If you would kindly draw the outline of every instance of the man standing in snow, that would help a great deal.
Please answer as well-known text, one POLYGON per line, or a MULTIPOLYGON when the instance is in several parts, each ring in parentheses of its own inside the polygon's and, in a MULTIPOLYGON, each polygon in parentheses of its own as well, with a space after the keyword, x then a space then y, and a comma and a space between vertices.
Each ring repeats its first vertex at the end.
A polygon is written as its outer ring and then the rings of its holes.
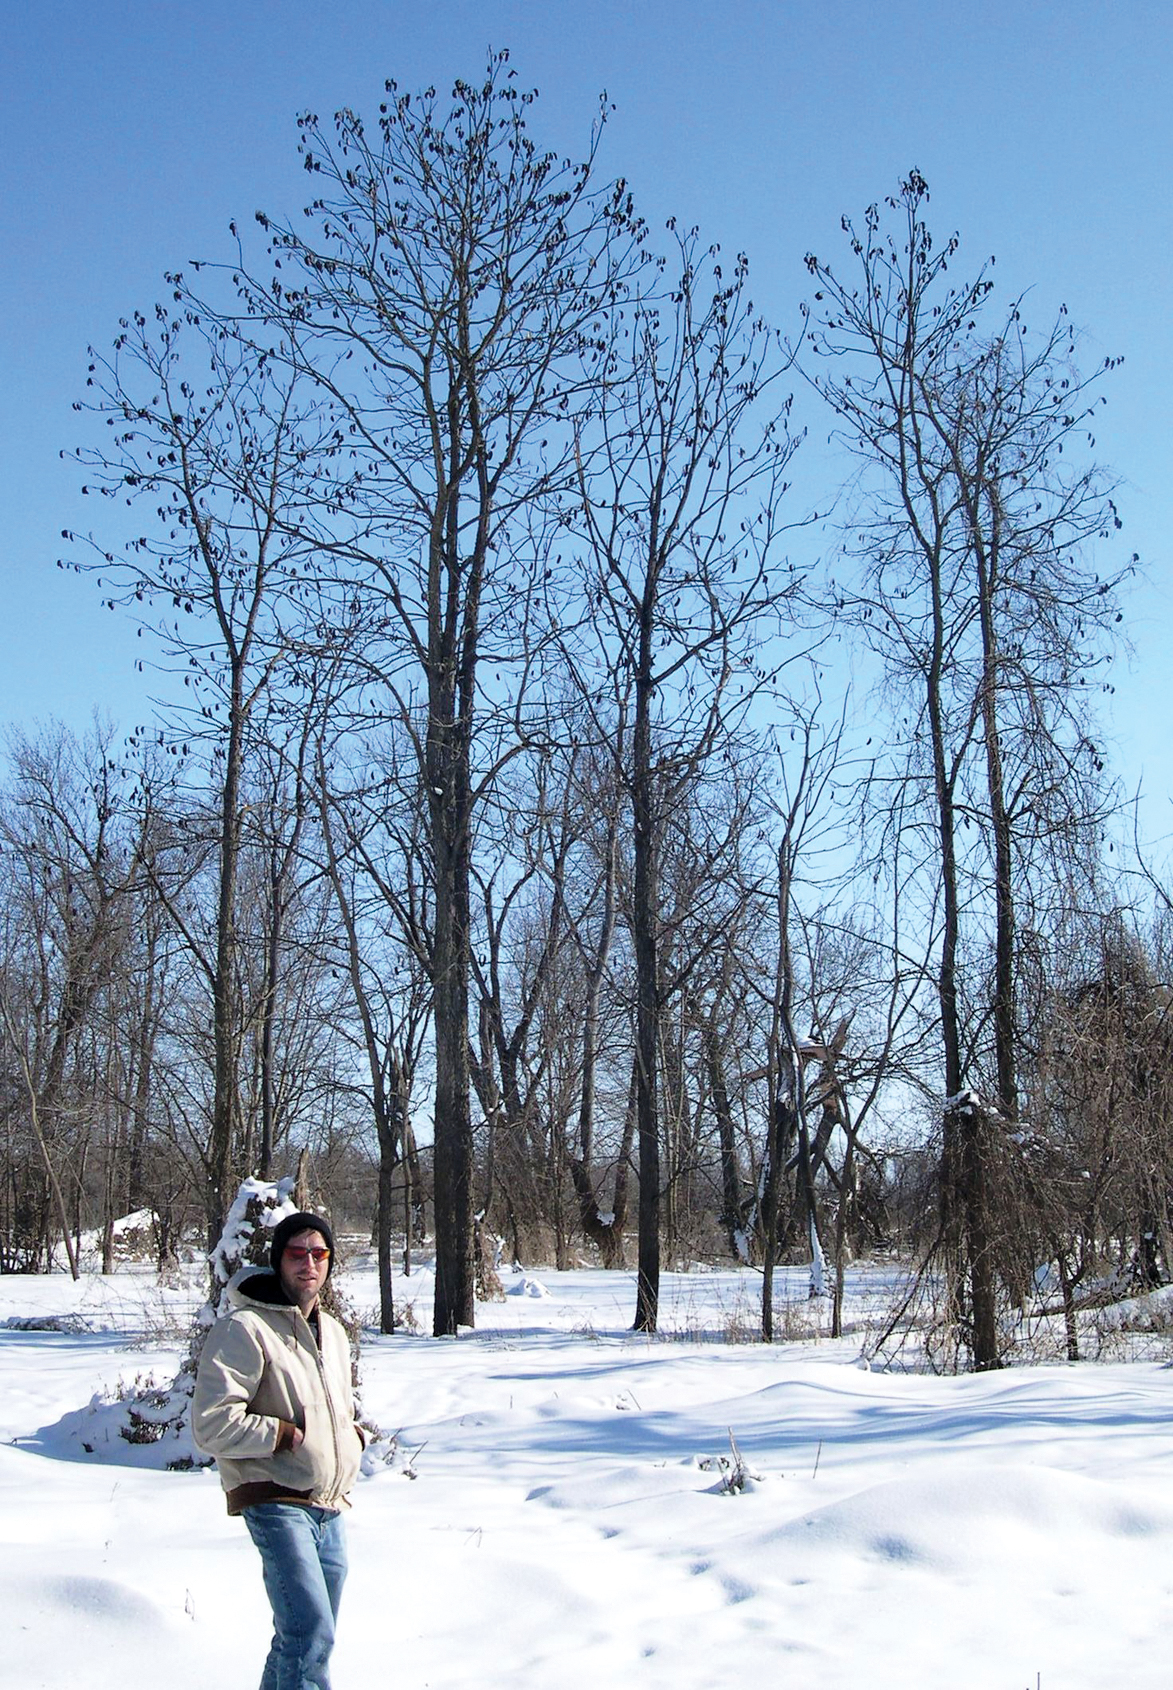
POLYGON ((274 1634, 259 1690, 329 1690, 328 1664, 347 1563, 342 1514, 358 1470, 364 1440, 354 1418, 348 1341, 342 1326, 318 1305, 333 1263, 334 1241, 328 1221, 303 1211, 284 1218, 274 1230, 270 1253, 271 1271, 246 1266, 227 1287, 230 1312, 209 1333, 198 1367, 192 1409, 192 1435, 199 1450, 215 1457, 230 1513, 241 1515, 261 1555, 264 1583, 273 1610, 274 1634))

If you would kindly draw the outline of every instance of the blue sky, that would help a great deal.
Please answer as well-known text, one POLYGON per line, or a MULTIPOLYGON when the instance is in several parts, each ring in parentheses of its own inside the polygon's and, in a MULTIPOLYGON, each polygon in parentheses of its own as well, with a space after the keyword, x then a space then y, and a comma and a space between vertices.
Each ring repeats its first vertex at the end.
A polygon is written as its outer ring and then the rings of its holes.
MULTIPOLYGON (((6 0, 0 83, 5 185, 0 214, 0 722, 26 726, 55 715, 80 728, 99 705, 123 728, 145 718, 160 682, 134 672, 145 645, 121 619, 99 610, 95 585, 57 570, 61 530, 113 517, 78 498, 79 473, 58 455, 88 432, 70 405, 83 394, 87 344, 109 345, 121 314, 154 303, 163 269, 226 253, 228 220, 300 207, 306 196, 296 157, 295 115, 309 107, 325 117, 343 103, 373 113, 387 76, 410 88, 480 74, 488 46, 509 48, 521 82, 541 90, 532 125, 538 142, 580 155, 602 90, 615 102, 602 164, 627 178, 653 229, 671 215, 751 259, 754 296, 783 331, 794 331, 807 285, 803 254, 842 255, 839 219, 892 191, 913 164, 928 178, 939 238, 959 230, 966 273, 994 253, 1000 293, 1031 289, 1030 312, 1043 324, 1064 301, 1086 334, 1084 363, 1123 354, 1098 435, 1098 453, 1121 476, 1122 550, 1140 552, 1149 575, 1126 606, 1138 656, 1119 672, 1111 722, 1116 764, 1127 787, 1145 782, 1147 832, 1173 835, 1173 756, 1167 728, 1171 607, 1166 541, 1173 528, 1170 452, 1173 373, 1173 10, 1166 0, 992 0, 967 8, 915 0, 255 0, 181 6, 156 0, 6 0)), ((811 556, 826 539, 809 530, 798 543, 811 556)))

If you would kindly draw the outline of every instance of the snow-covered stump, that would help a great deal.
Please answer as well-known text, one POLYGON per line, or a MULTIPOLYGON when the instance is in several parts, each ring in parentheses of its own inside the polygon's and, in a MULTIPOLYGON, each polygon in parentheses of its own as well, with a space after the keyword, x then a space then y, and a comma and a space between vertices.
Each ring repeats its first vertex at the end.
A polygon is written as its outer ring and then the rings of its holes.
POLYGON ((812 1301, 827 1298, 830 1294, 827 1282, 826 1258, 819 1236, 816 1217, 813 1212, 808 1215, 808 1234, 811 1256, 808 1290, 808 1300, 812 1301))
POLYGON ((484 1224, 484 1211, 479 1211, 474 1219, 475 1283, 476 1300, 483 1302, 500 1302, 505 1300, 505 1292, 500 1278, 499 1271, 503 1250, 503 1241, 490 1233, 484 1224))

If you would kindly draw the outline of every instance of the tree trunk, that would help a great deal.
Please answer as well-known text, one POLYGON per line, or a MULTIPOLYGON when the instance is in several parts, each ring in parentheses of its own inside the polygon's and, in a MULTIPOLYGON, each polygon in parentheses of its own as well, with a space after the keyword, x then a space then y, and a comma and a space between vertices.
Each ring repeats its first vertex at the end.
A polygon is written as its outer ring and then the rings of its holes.
POLYGON ((459 1327, 475 1324, 472 1132, 468 1054, 467 857, 459 850, 439 853, 435 892, 435 945, 434 1028, 436 1068, 434 1139, 434 1201, 436 1257, 433 1335, 455 1335, 459 1327))
POLYGON ((718 1131, 723 1198, 721 1219, 728 1241, 731 1255, 737 1260, 746 1261, 749 1254, 741 1207, 741 1176, 722 1054, 715 1026, 710 1018, 705 1020, 703 1027, 704 1050, 718 1131))
POLYGON ((988 1186, 988 1153, 985 1142, 990 1126, 980 1100, 968 1092, 945 1112, 956 1141, 956 1166, 960 1178, 956 1194, 964 1244, 963 1265, 968 1268, 970 1299, 970 1339, 975 1369, 982 1371, 1001 1367, 997 1335, 996 1279, 988 1186))
MULTIPOLYGON (((660 1269, 660 1166, 658 1100, 658 1059, 659 1009, 656 926, 658 911, 657 883, 649 772, 640 769, 635 784, 635 861, 633 921, 637 978, 636 1052, 637 1056, 637 1121, 639 1170, 637 1300, 633 1330, 655 1333, 657 1328, 660 1269)), ((637 745, 639 740, 639 721, 637 717, 637 745)))
POLYGON ((795 1121, 793 1112, 779 1091, 775 1095, 767 1141, 765 1165, 761 1172, 760 1224, 762 1236, 763 1287, 762 1292, 762 1334, 764 1342, 772 1342, 774 1337, 773 1283, 778 1257, 778 1223, 787 1145, 794 1135, 795 1121))
POLYGON ((215 965, 213 979, 214 1097, 208 1156, 208 1181, 206 1197, 207 1243, 210 1252, 220 1238, 236 1183, 234 1176, 234 1144, 239 1113, 236 1068, 236 976, 237 970, 236 899, 240 838, 240 786, 242 769, 244 718, 243 677, 240 663, 232 662, 228 741, 226 747, 224 781, 221 796, 219 870, 215 965))
POLYGON ((396 1328, 393 1294, 392 1240, 394 1220, 394 1178, 397 1162, 384 1153, 384 1139, 380 1132, 380 1155, 378 1171, 377 1212, 377 1256, 380 1298, 380 1331, 385 1334, 392 1334, 396 1328))

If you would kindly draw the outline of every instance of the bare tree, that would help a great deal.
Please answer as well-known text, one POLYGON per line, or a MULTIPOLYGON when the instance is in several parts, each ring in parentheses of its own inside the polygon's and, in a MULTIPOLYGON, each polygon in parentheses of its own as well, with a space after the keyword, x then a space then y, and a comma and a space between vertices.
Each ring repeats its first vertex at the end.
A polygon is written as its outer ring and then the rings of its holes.
POLYGON ((172 706, 175 739, 206 745, 217 792, 217 894, 213 941, 180 923, 208 985, 214 1031, 214 1083, 208 1153, 207 1219, 210 1244, 219 1236, 237 1177, 240 1108, 236 1063, 242 1016, 238 995, 238 881, 244 829, 243 783, 252 721, 287 653, 279 607, 297 573, 299 550, 293 513, 304 496, 304 466, 316 424, 296 403, 297 380, 227 325, 199 313, 176 274, 170 304, 123 321, 111 357, 92 356, 88 405, 114 426, 105 444, 77 454, 91 475, 87 491, 146 505, 151 525, 120 556, 97 541, 99 575, 111 608, 121 602, 154 627, 167 662, 181 672, 192 703, 172 706))
POLYGON ((82 1096, 73 1085, 72 1066, 107 994, 127 963, 139 892, 138 853, 127 819, 125 780, 110 751, 110 729, 97 729, 83 746, 59 728, 46 730, 37 741, 17 735, 12 741, 13 787, 0 820, 0 847, 9 876, 8 921, 0 991, 0 1012, 7 1048, 17 1069, 34 1138, 52 1195, 58 1225, 74 1278, 79 1268, 71 1231, 78 1231, 88 1115, 97 1111, 102 1089, 90 1063, 82 1096), (71 1218, 62 1181, 67 1168, 74 1201, 71 1218))
MULTIPOLYGON (((314 775, 324 863, 340 928, 338 947, 348 981, 355 1031, 339 1026, 336 1032, 354 1045, 379 1146, 376 1242, 380 1290, 380 1329, 388 1334, 396 1329, 392 1282, 395 1171, 405 1165, 411 1173, 417 1207, 421 1203, 412 1113, 412 1097, 431 1008, 431 971, 427 937, 426 878, 419 873, 423 852, 418 807, 388 798, 395 779, 373 779, 377 747, 364 746, 367 780, 355 776, 328 741, 324 724, 317 740, 314 775)), ((405 1252, 410 1252, 412 1225, 405 1224, 405 1252)))
POLYGON ((579 1208, 579 1223, 585 1237, 599 1249, 605 1267, 622 1267, 625 1262, 624 1232, 628 1206, 628 1167, 635 1126, 634 1067, 613 1172, 609 1204, 601 1199, 597 1161, 599 1145, 598 1114, 600 1047, 604 1025, 603 998, 611 967, 619 914, 619 884, 620 790, 606 763, 575 746, 572 758, 575 796, 584 818, 590 818, 596 849, 588 855, 586 894, 569 918, 582 969, 582 1036, 579 1104, 573 1145, 568 1145, 565 1154, 579 1208))
POLYGON ((607 375, 597 413, 580 431, 581 526, 589 557, 587 645, 580 647, 576 667, 600 742, 608 745, 631 804, 633 876, 631 923, 637 982, 636 1026, 640 1244, 635 1328, 656 1330, 660 1268, 661 1169, 658 1083, 662 1005, 659 950, 660 858, 665 816, 729 737, 759 679, 753 655, 785 595, 786 574, 770 579, 779 533, 778 508, 794 443, 786 428, 788 403, 775 401, 775 386, 784 366, 775 339, 752 311, 745 259, 738 258, 727 281, 715 252, 701 254, 694 233, 679 240, 678 267, 661 298, 649 296, 614 320, 607 375), (594 701, 608 700, 609 720, 594 701))
POLYGON ((477 814, 501 766, 525 738, 523 711, 536 651, 531 606, 545 560, 516 543, 534 501, 551 497, 565 479, 568 413, 591 372, 596 317, 613 299, 639 245, 624 186, 597 188, 593 153, 578 167, 537 151, 526 129, 529 105, 500 53, 479 85, 457 83, 447 112, 433 90, 415 99, 392 85, 373 132, 349 110, 338 113, 332 139, 312 116, 302 123, 302 152, 319 194, 301 228, 262 216, 278 273, 244 282, 243 308, 272 325, 294 367, 312 380, 334 418, 334 452, 320 462, 318 544, 322 634, 329 643, 355 640, 368 703, 397 719, 416 755, 426 801, 433 895, 436 1236, 435 1331, 449 1334, 474 1318, 472 1132, 468 1061, 470 870, 477 814))
POLYGON ((1017 889, 1047 850, 1084 831, 1102 801, 1096 790, 1102 762, 1088 719, 1088 683, 1103 665, 1116 612, 1113 594, 1128 569, 1097 573, 1089 550, 1119 526, 1103 473, 1086 457, 1100 374, 1082 379, 1073 364, 1074 336, 1064 314, 1037 339, 1028 333, 1019 301, 992 324, 989 277, 954 285, 949 279, 957 238, 935 249, 926 219, 927 186, 915 171, 885 209, 869 208, 861 232, 844 222, 857 271, 846 282, 813 255, 806 262, 817 285, 813 347, 830 361, 812 378, 842 423, 842 438, 861 463, 853 530, 862 571, 836 587, 838 613, 859 627, 908 713, 892 744, 897 780, 924 792, 926 886, 934 937, 944 1105, 944 1237, 976 1366, 997 1366, 997 1270, 990 1181, 997 1136, 1017 1111, 1015 991, 1017 889), (986 979, 982 950, 994 958, 990 984, 965 1002, 965 980, 986 979))
MULTIPOLYGON (((556 1151, 562 1140, 541 1100, 550 1080, 554 1048, 539 1036, 550 1029, 550 989, 569 936, 566 918, 566 878, 569 859, 581 828, 568 780, 559 784, 549 759, 541 755, 513 765, 511 786, 504 788, 493 851, 485 849, 474 873, 478 911, 472 969, 478 1009, 476 1034, 471 1041, 470 1066, 487 1133, 483 1212, 499 1197, 513 1233, 515 1259, 520 1260, 522 1220, 537 1220, 544 1211, 557 1222, 561 1201, 561 1167, 556 1151)), ((565 1226, 554 1225, 559 1251, 564 1253, 565 1226)))
POLYGON ((783 764, 784 789, 779 807, 782 834, 776 848, 777 875, 775 888, 777 951, 767 1052, 767 1140, 762 1177, 763 1267, 762 1331, 767 1342, 773 1339, 773 1277, 779 1249, 779 1213, 784 1173, 793 1160, 798 1180, 798 1206, 805 1220, 811 1260, 811 1296, 825 1294, 823 1247, 820 1240, 815 1189, 815 1165, 809 1128, 806 1066, 813 1056, 832 1061, 842 1050, 844 1028, 828 1048, 798 1034, 796 1020, 797 975, 793 929, 796 919, 793 890, 803 852, 822 809, 840 746, 838 736, 819 742, 812 713, 803 720, 800 751, 789 774, 783 764))

